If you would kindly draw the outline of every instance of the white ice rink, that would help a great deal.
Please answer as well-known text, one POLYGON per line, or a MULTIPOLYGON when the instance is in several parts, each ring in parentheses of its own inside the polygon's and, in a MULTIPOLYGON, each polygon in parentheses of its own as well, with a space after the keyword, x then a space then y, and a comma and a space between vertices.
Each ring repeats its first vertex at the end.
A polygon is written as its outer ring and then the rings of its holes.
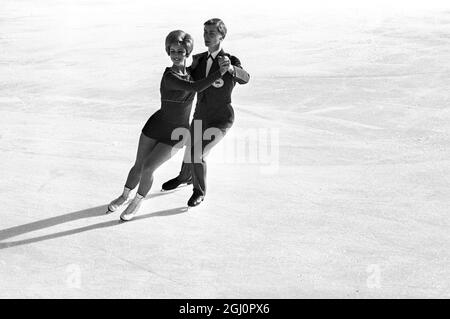
POLYGON ((206 1, 61 1, 1 0, 0 13, 0 298, 379 298, 450 298, 450 6, 443 1, 404 1, 400 2, 318 1, 312 6, 305 2, 280 0, 270 2, 227 1, 215 6, 206 1), (222 17, 229 29, 223 48, 239 57, 251 76, 250 84, 235 87, 233 98, 236 120, 228 137, 210 154, 208 170, 208 195, 198 208, 186 211, 185 207, 192 190, 189 186, 170 193, 159 193, 162 182, 177 175, 182 157, 181 151, 156 172, 154 185, 134 222, 118 223, 119 212, 105 216, 106 205, 120 193, 134 159, 140 130, 150 115, 160 107, 159 85, 163 70, 171 63, 164 50, 164 39, 169 31, 180 28, 194 35, 196 54, 205 50, 202 39, 203 22, 212 17, 222 17))

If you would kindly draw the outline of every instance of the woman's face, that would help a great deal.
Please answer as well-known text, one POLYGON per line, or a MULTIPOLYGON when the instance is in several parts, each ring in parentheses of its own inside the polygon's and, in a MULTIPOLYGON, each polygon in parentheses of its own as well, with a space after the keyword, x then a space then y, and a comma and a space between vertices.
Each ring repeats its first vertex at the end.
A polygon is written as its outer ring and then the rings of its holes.
POLYGON ((186 52, 185 48, 181 45, 177 44, 173 44, 170 46, 169 53, 170 57, 174 65, 180 66, 184 66, 186 58, 186 52))

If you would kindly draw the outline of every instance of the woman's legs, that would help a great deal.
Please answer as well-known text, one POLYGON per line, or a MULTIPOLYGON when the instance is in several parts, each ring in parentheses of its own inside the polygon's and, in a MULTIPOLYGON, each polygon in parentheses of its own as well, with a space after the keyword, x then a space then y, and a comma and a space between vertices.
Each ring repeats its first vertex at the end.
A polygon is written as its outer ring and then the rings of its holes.
POLYGON ((145 197, 149 192, 153 182, 153 174, 155 170, 165 162, 171 158, 175 153, 173 147, 169 145, 162 143, 158 143, 151 152, 145 159, 142 171, 142 174, 138 190, 137 192, 141 195, 145 197))
POLYGON ((137 153, 135 162, 133 166, 129 172, 122 195, 112 201, 108 206, 108 212, 113 212, 116 210, 128 200, 130 191, 136 187, 139 182, 141 177, 141 173, 143 166, 145 158, 151 151, 157 143, 157 141, 153 139, 148 137, 141 133, 139 141, 137 153))
POLYGON ((145 158, 140 176, 141 176, 138 190, 136 196, 133 200, 121 215, 120 217, 123 221, 127 221, 132 219, 138 210, 142 200, 149 192, 153 182, 153 174, 155 170, 165 162, 171 158, 175 153, 173 147, 169 145, 161 143, 157 143, 149 155, 145 158))
POLYGON ((135 162, 133 166, 130 170, 126 181, 125 186, 130 189, 134 189, 139 183, 141 178, 141 174, 144 164, 145 160, 149 155, 158 143, 155 139, 148 137, 141 133, 135 162))

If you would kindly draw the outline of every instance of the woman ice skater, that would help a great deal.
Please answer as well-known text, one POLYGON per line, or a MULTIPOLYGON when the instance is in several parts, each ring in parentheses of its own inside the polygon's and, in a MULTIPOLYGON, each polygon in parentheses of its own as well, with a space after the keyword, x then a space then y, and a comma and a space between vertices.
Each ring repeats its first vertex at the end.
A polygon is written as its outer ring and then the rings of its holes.
POLYGON ((229 61, 221 61, 219 70, 198 81, 193 82, 186 65, 186 59, 191 53, 193 49, 193 40, 191 36, 183 31, 177 30, 169 33, 165 41, 165 49, 174 65, 166 68, 162 78, 160 87, 161 99, 161 108, 150 117, 144 126, 141 133, 135 162, 128 174, 123 193, 108 205, 108 213, 115 211, 131 199, 130 192, 139 185, 137 193, 120 216, 121 221, 129 221, 136 215, 142 200, 149 192, 153 182, 153 173, 159 166, 171 158, 182 146, 179 140, 173 140, 171 136, 174 129, 181 127, 189 129, 189 118, 195 93, 204 90, 226 73, 229 67, 229 61))

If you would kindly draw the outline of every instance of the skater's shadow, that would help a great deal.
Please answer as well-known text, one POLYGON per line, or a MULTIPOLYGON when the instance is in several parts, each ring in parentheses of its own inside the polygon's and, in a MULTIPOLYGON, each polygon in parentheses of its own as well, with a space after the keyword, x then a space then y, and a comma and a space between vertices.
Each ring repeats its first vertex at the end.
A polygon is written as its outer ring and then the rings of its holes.
MULTIPOLYGON (((29 244, 47 240, 71 235, 95 229, 105 228, 115 226, 122 224, 118 217, 114 220, 107 221, 69 230, 17 241, 5 242, 1 242, 6 239, 42 229, 69 222, 86 218, 97 217, 102 215, 106 217, 107 205, 106 205, 88 209, 67 214, 46 219, 22 225, 0 230, 0 250, 1 249, 29 244)), ((138 216, 132 221, 140 220, 148 218, 174 215, 184 213, 188 210, 186 206, 171 209, 159 211, 138 216)))
POLYGON ((33 222, 22 225, 0 230, 0 241, 23 234, 51 227, 57 225, 77 220, 105 215, 105 213, 107 210, 107 205, 106 205, 96 207, 71 213, 53 217, 33 222))
POLYGON ((182 185, 177 188, 172 190, 164 191, 157 192, 148 194, 145 198, 145 200, 147 200, 153 198, 170 194, 175 193, 187 188, 188 185, 182 185))

